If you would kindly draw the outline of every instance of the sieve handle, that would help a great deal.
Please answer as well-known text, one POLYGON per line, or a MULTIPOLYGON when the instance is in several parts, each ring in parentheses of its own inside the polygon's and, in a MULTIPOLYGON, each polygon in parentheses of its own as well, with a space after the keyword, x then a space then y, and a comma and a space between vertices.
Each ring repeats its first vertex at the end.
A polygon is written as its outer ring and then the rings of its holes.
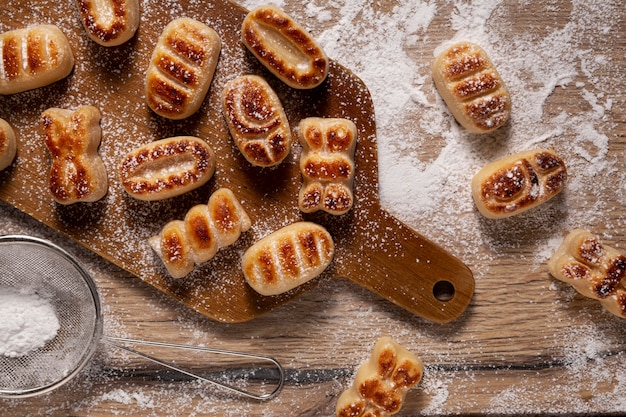
POLYGON ((143 358, 158 364, 162 366, 199 380, 204 381, 232 392, 257 400, 268 400, 274 398, 281 390, 285 381, 285 373, 283 368, 277 360, 272 357, 242 352, 202 347, 138 340, 122 338, 106 337, 102 339, 112 346, 143 358), (207 378, 196 373, 188 371, 159 359, 120 344, 141 345, 163 347, 171 349, 198 351, 215 354, 227 355, 257 360, 263 362, 268 362, 274 365, 278 371, 278 383, 276 387, 272 392, 265 394, 259 394, 251 392, 207 378))

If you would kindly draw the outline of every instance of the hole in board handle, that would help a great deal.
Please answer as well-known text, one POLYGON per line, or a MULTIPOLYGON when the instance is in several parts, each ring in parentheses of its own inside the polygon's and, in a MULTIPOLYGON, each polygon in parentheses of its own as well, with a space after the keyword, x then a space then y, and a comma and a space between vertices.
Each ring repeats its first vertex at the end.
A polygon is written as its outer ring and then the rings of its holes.
POLYGON ((450 282, 445 280, 442 280, 435 283, 433 287, 433 294, 436 299, 442 302, 446 302, 451 301, 455 294, 455 289, 454 285, 450 282))

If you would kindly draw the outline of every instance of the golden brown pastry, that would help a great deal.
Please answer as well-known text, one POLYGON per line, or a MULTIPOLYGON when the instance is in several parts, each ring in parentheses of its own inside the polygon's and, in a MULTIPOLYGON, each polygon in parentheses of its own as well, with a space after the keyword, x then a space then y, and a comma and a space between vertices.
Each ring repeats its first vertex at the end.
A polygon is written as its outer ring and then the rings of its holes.
POLYGON ((567 179, 567 171, 564 162, 553 149, 535 149, 521 152, 490 163, 481 169, 474 177, 472 181, 472 195, 479 212, 486 217, 495 219, 507 217, 521 213, 547 201, 563 190, 567 179))
POLYGON ((52 159, 49 177, 49 189, 55 201, 65 205, 80 202, 94 202, 104 197, 108 189, 108 180, 105 166, 98 153, 102 133, 100 126, 101 114, 99 110, 92 106, 81 106, 74 111, 56 108, 50 108, 43 112, 41 118, 45 134, 45 142, 52 159))
POLYGON ((140 200, 150 201, 171 198, 193 190, 205 184, 215 173, 216 160, 214 152, 207 142, 199 138, 191 136, 178 136, 155 141, 139 147, 127 154, 122 161, 119 168, 122 185, 129 195, 140 200))
POLYGON ((436 87, 452 113, 458 122, 469 131, 475 133, 484 133, 492 131, 505 124, 509 117, 511 105, 508 91, 502 79, 484 50, 478 45, 468 42, 461 42, 450 47, 437 56, 432 65, 433 76, 436 87))
POLYGON ((146 76, 146 82, 145 93, 148 105, 153 111, 163 117, 177 120, 189 117, 199 109, 209 89, 218 60, 221 47, 221 41, 218 34, 205 24, 190 18, 178 18, 169 23, 160 36, 153 52, 146 76))
POLYGON ((334 255, 334 243, 330 234, 322 226, 309 222, 297 222, 278 230, 258 241, 245 252, 242 259, 242 266, 245 278, 250 286, 259 293, 267 296, 280 294, 288 291, 320 275, 329 265, 334 255))
POLYGON ((290 126, 278 96, 264 79, 255 75, 245 75, 236 78, 227 83, 222 94, 222 109, 232 137, 242 154, 251 164, 261 167, 267 167, 274 166, 282 162, 290 152, 292 140, 290 126))
POLYGON ((17 148, 15 133, 9 123, 4 120, 5 119, 0 119, 0 170, 3 170, 9 166, 12 162, 15 157, 17 148))
POLYGON ((622 318, 626 318, 626 256, 614 248, 604 245, 599 241, 598 237, 583 229, 575 229, 568 235, 548 262, 548 270, 555 278, 571 285, 583 296, 598 300, 611 313, 622 318))
POLYGON ((363 417, 368 416, 385 417, 397 413, 402 407, 407 391, 419 383, 423 375, 423 364, 420 358, 407 350, 388 336, 383 336, 378 340, 373 349, 370 358, 359 367, 352 385, 339 396, 336 406, 336 416, 341 417, 363 417))
POLYGON ((75 0, 81 17, 81 21, 89 37, 98 44, 105 46, 117 46, 127 41, 133 37, 139 25, 140 15, 138 0, 112 0, 108 1, 96 0, 75 0))
POLYGON ((149 241, 151 246, 161 259, 172 278, 182 278, 191 272, 196 265, 207 261, 214 257, 219 249, 232 244, 239 238, 241 233, 250 229, 251 221, 247 214, 230 189, 222 188, 214 192, 210 197, 207 205, 196 205, 187 212, 184 221, 175 220, 166 224, 159 235, 151 237, 149 241))
POLYGON ((301 121, 298 128, 299 138, 303 148, 300 160, 300 168, 303 178, 303 184, 299 193, 299 206, 300 210, 307 213, 322 210, 334 215, 340 215, 346 213, 353 205, 354 199, 352 190, 355 172, 354 155, 357 139, 357 130, 353 122, 347 119, 339 118, 306 118, 301 121))
POLYGON ((74 65, 74 58, 68 40, 58 27, 53 25, 39 25, 10 31, 0 34, 0 94, 13 94, 49 85, 64 78, 70 74, 74 65))
POLYGON ((266 5, 251 11, 245 18, 242 25, 242 40, 246 46, 266 68, 286 84, 297 89, 308 89, 316 87, 323 82, 328 73, 329 61, 325 53, 309 33, 305 30, 288 15, 274 6, 266 5))

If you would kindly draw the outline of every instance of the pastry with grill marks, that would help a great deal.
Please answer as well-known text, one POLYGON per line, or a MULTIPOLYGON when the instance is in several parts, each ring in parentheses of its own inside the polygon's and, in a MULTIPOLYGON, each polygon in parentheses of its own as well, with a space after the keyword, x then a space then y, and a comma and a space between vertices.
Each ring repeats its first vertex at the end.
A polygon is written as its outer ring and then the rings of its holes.
POLYGON ((263 167, 270 167, 280 164, 290 152, 292 139, 289 123, 280 100, 272 88, 262 77, 254 75, 245 75, 236 78, 227 83, 222 94, 222 109, 232 137, 238 148, 247 161, 256 166, 263 167))
POLYGON ((108 179, 105 165, 98 153, 102 133, 100 125, 101 115, 100 110, 92 106, 82 106, 74 111, 66 109, 51 108, 44 111, 41 117, 45 135, 45 144, 49 151, 52 159, 49 176, 49 189, 55 201, 65 205, 80 202, 94 202, 104 197, 108 190, 108 179))
POLYGON ((572 286, 582 295, 599 301, 607 311, 621 318, 626 318, 626 256, 615 248, 602 244, 597 236, 583 229, 576 229, 568 234, 560 246, 548 262, 548 270, 555 278, 572 286))
POLYGON ((329 67, 329 61, 325 53, 312 36, 288 15, 274 6, 266 5, 251 11, 245 18, 242 25, 242 39, 244 44, 266 68, 287 85, 297 89, 311 89, 321 84, 327 76, 329 67))
POLYGON ((406 393, 421 381, 424 368, 422 360, 389 337, 384 335, 376 343, 369 358, 357 370, 353 384, 341 394, 336 403, 336 416, 341 417, 385 417, 398 413, 403 405, 406 393))
POLYGON ((72 50, 66 37, 56 25, 39 25, 26 28, 13 30, 0 34, 0 94, 7 95, 21 92, 49 85, 64 78, 70 74, 74 66, 74 58, 72 50))
POLYGON ((245 252, 242 259, 242 266, 245 279, 252 288, 262 295, 268 296, 281 294, 307 282, 321 274, 330 264, 334 255, 334 243, 331 236, 326 229, 316 223, 301 221, 284 227, 258 241, 245 252))
POLYGON ((303 179, 303 183, 299 193, 299 209, 306 213, 322 210, 334 215, 341 215, 350 210, 354 203, 353 186, 355 171, 354 155, 357 139, 357 130, 353 122, 347 119, 339 118, 321 118, 314 117, 304 119, 299 123, 298 131, 300 142, 303 148, 300 160, 300 169, 303 179))
POLYGON ((483 49, 478 45, 468 42, 461 42, 450 47, 438 55, 432 65, 433 78, 437 89, 455 118, 464 128, 473 133, 486 133, 494 130, 504 125, 509 118, 511 105, 510 95, 502 79, 491 61, 483 49))
POLYGON ((136 148, 127 154, 121 162, 119 170, 122 185, 127 193, 136 199, 149 201, 160 200, 174 197, 193 190, 207 183, 214 173, 216 165, 216 159, 214 151, 207 142, 199 138, 191 136, 176 136, 155 141, 136 148))
POLYGON ((0 119, 0 170, 3 170, 9 166, 13 161, 16 155, 17 147, 16 138, 15 133, 10 124, 3 119, 0 119))
POLYGON ((218 34, 205 24, 190 18, 178 18, 169 23, 160 36, 153 52, 146 76, 145 94, 149 107, 156 113, 163 117, 176 120, 187 118, 196 112, 202 104, 210 86, 219 57, 221 46, 221 41, 218 34))
POLYGON ((181 278, 193 271, 195 265, 208 261, 214 257, 219 249, 230 245, 237 241, 242 233, 250 229, 251 221, 246 212, 231 190, 227 188, 221 188, 214 192, 206 205, 197 205, 191 208, 187 213, 184 220, 174 220, 166 224, 158 235, 151 237, 149 241, 151 246, 161 259, 172 278, 181 278))
POLYGON ((82 23, 90 39, 99 44, 105 46, 119 46, 133 37, 139 25, 140 15, 138 0, 113 0, 109 1, 89 0, 76 0, 82 23))
POLYGON ((562 191, 566 185, 567 177, 567 170, 564 162, 553 149, 536 149, 521 152, 490 163, 484 166, 472 179, 472 195, 479 212, 486 217, 495 219, 509 217, 523 212, 544 203, 562 191))

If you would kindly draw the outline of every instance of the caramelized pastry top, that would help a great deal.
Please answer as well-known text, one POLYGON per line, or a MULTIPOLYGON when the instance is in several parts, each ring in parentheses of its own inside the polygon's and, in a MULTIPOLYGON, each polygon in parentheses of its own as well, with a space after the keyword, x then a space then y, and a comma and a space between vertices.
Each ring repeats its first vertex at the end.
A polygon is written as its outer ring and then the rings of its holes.
POLYGON ((111 0, 107 1, 91 0, 76 0, 82 23, 85 28, 88 35, 92 40, 103 46, 117 46, 129 40, 134 34, 138 28, 140 15, 138 0, 111 0))

